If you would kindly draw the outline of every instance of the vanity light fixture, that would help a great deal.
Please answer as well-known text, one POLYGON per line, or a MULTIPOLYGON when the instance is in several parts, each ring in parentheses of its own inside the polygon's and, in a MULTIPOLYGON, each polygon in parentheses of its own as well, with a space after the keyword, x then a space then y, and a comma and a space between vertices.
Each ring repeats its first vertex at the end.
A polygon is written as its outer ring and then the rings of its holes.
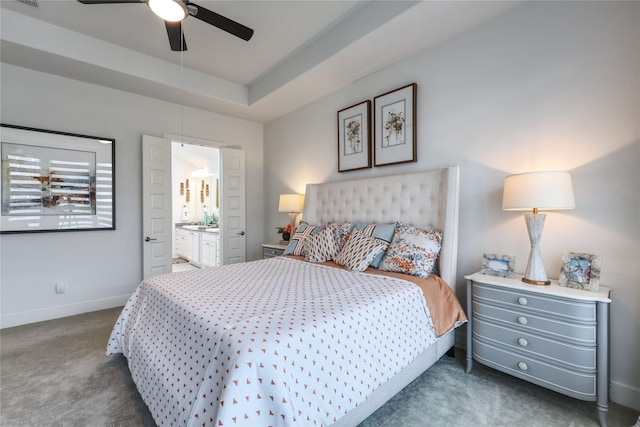
POLYGON ((202 178, 206 177, 210 175, 209 171, 205 168, 204 167, 200 167, 192 172, 192 177, 202 178))

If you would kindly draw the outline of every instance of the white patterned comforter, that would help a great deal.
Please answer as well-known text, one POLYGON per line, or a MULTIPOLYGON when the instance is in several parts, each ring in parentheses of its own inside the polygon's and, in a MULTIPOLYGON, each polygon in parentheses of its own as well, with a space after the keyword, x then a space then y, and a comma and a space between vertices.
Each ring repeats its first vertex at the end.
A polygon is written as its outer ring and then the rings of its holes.
POLYGON ((352 272, 281 257, 247 263, 153 277, 143 281, 127 303, 115 325, 107 347, 107 355, 121 353, 127 357, 133 379, 158 425, 177 426, 285 426, 325 426, 333 423, 364 400, 377 387, 398 372, 437 339, 423 294, 417 286, 396 278, 352 272))

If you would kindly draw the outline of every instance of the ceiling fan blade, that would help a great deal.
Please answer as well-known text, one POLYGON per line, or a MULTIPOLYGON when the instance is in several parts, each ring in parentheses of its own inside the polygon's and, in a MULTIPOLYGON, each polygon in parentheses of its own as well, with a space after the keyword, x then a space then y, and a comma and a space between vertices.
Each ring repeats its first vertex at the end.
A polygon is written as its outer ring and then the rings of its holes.
POLYGON ((173 22, 165 21, 165 24, 172 52, 173 51, 187 51, 186 41, 185 41, 181 26, 181 22, 173 22))
POLYGON ((83 4, 104 4, 135 3, 145 3, 145 1, 143 0, 76 0, 83 4))
POLYGON ((187 5, 190 10, 195 12, 192 16, 221 29, 246 41, 250 40, 254 32, 252 29, 232 20, 193 3, 188 3, 187 5))

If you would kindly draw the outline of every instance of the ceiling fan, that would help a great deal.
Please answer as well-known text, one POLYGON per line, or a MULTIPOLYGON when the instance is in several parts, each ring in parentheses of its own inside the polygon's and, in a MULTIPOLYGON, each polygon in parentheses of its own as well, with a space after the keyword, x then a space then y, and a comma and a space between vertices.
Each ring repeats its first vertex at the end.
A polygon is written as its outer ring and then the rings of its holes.
POLYGON ((158 16, 164 20, 172 52, 173 51, 186 51, 187 48, 183 33, 181 24, 188 16, 192 16, 229 33, 246 41, 250 40, 253 34, 254 30, 239 23, 186 0, 77 0, 81 3, 86 4, 109 4, 132 3, 145 3, 158 16))

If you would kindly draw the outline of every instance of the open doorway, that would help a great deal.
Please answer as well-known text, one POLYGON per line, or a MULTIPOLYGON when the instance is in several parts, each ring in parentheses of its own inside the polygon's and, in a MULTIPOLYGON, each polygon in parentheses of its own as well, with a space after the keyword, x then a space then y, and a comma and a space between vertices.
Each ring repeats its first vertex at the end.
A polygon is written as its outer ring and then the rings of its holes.
MULTIPOLYGON (((209 201, 207 201, 207 182, 202 179, 193 183, 193 170, 189 169, 191 179, 188 174, 176 178, 176 183, 172 183, 172 140, 148 135, 142 135, 142 175, 143 235, 143 278, 172 272, 172 256, 178 246, 175 242, 176 234, 189 231, 190 241, 180 248, 191 252, 189 263, 197 267, 223 265, 246 261, 246 198, 245 188, 246 160, 245 151, 240 148, 211 145, 194 141, 194 143, 217 150, 218 155, 219 181, 209 181, 209 201), (192 208, 190 217, 186 215, 184 220, 181 211, 176 224, 172 211, 174 202, 181 203, 183 197, 186 202, 187 179, 189 179, 189 200, 191 201, 192 189, 200 202, 192 208), (216 206, 219 214, 219 228, 214 228, 215 220, 209 206, 216 206), (183 190, 184 194, 180 194, 180 179, 183 179, 183 190), (207 217, 204 216, 204 203, 208 203, 207 208, 207 217), (204 202, 199 194, 204 189, 204 202)), ((205 156, 208 160, 216 151, 208 151, 205 156)), ((188 146, 186 140, 184 146, 179 144, 181 148, 188 146)), ((197 164, 195 170, 202 168, 197 164)), ((183 203, 179 205, 180 209, 184 207, 183 203)), ((211 179, 214 174, 206 178, 211 179)))
POLYGON ((172 207, 173 237, 172 272, 207 267, 217 266, 221 264, 220 245, 220 148, 177 142, 172 142, 172 207))

